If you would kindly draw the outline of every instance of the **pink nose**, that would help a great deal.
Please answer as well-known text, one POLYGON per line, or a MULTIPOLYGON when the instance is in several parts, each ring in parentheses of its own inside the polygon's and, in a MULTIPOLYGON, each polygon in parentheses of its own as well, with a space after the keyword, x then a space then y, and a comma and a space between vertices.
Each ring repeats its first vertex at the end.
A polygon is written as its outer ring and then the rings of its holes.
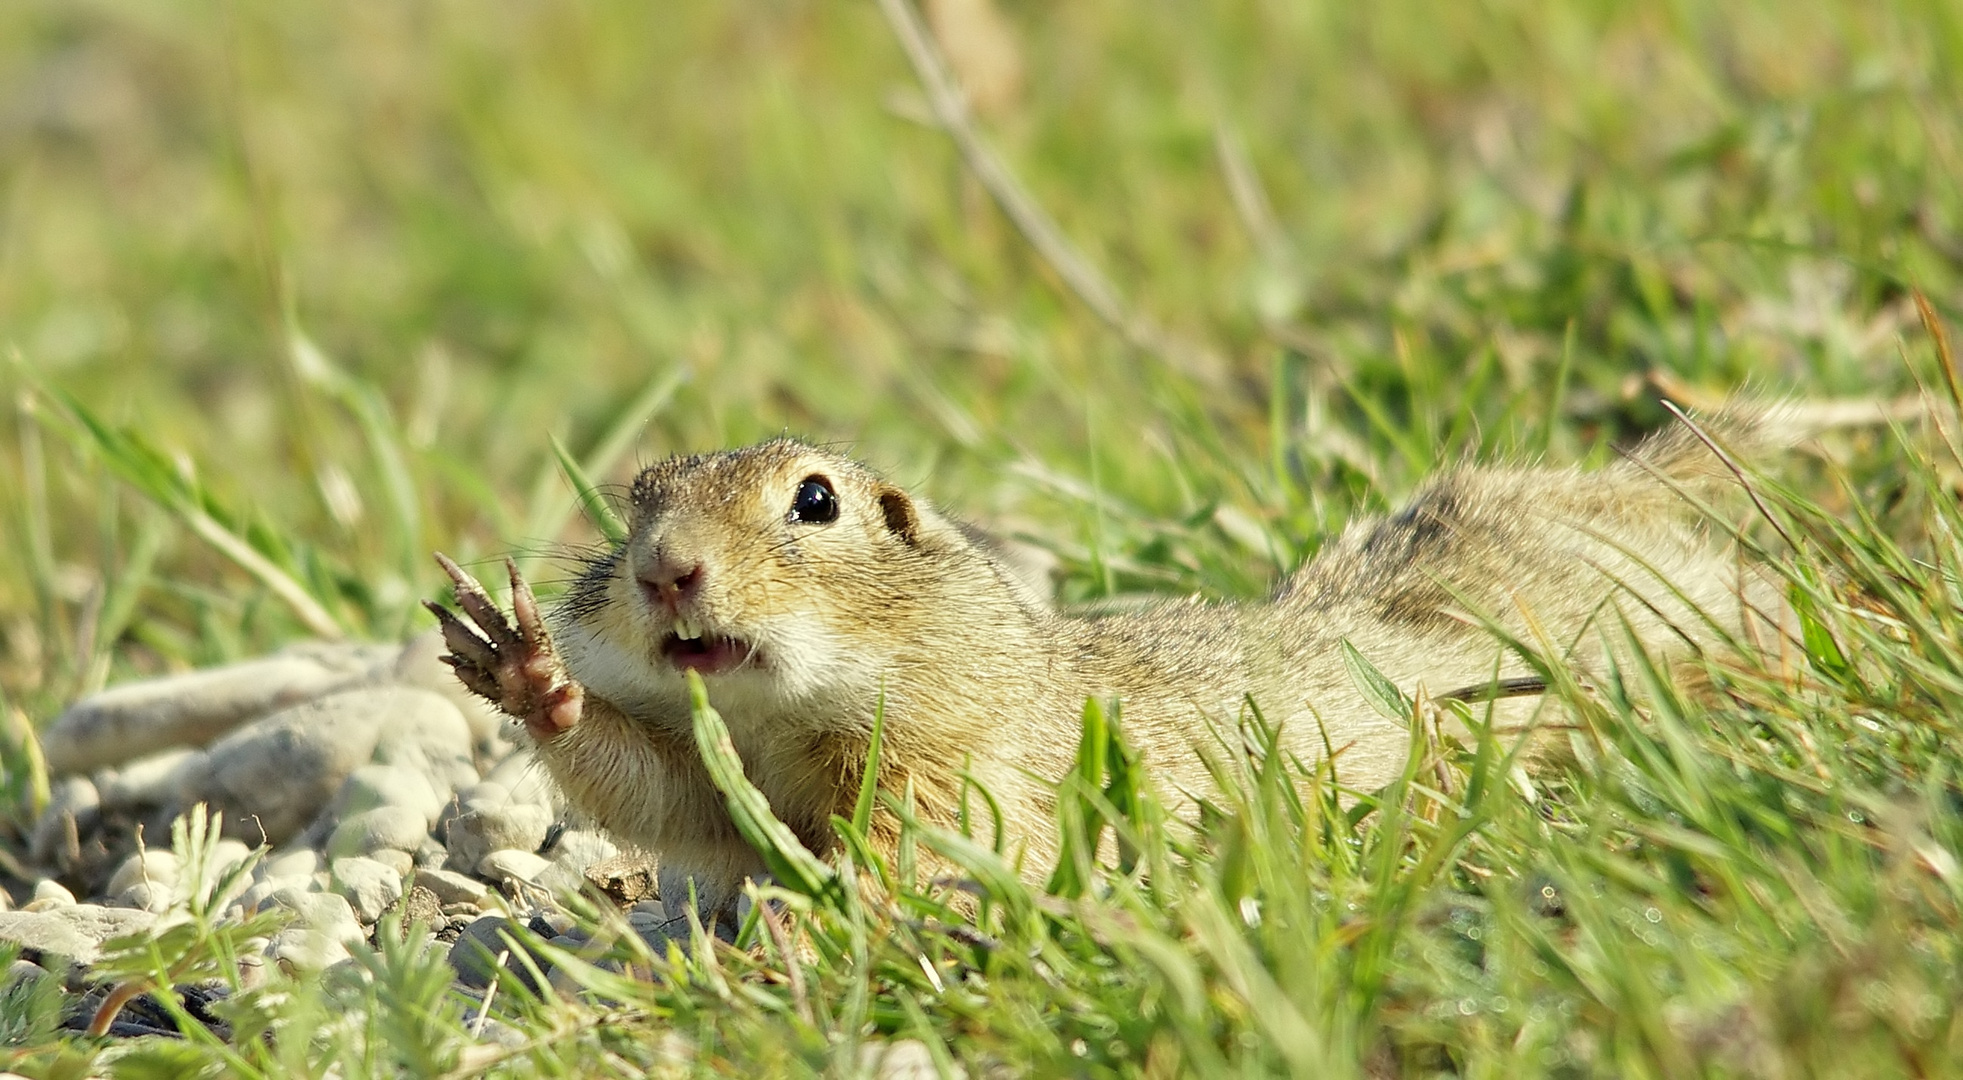
POLYGON ((675 559, 662 555, 656 557, 651 564, 640 569, 637 576, 644 593, 652 604, 673 614, 678 611, 681 605, 693 599, 699 591, 704 572, 702 564, 693 560, 675 559))

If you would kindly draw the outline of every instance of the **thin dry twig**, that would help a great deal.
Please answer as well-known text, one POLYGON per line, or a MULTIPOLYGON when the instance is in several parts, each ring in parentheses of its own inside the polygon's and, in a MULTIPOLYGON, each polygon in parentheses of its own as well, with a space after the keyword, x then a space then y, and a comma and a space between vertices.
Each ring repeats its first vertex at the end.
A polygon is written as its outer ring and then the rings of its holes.
POLYGON ((1130 310, 1116 286, 1076 248, 977 129, 966 95, 951 73, 910 0, 878 0, 879 6, 904 51, 925 94, 936 124, 951 138, 967 167, 1022 235, 1059 276, 1072 293, 1133 346, 1159 356, 1181 372, 1212 387, 1223 381, 1216 365, 1207 362, 1195 350, 1174 341, 1150 321, 1130 310))

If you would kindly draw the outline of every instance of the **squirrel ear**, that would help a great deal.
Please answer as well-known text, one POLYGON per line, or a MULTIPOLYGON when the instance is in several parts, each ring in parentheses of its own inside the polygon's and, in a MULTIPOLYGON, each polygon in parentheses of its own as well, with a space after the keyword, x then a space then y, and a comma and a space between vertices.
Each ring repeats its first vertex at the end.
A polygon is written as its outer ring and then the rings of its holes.
POLYGON ((882 485, 877 492, 877 498, 888 529, 909 545, 917 545, 920 531, 920 520, 918 512, 909 496, 898 488, 882 485))

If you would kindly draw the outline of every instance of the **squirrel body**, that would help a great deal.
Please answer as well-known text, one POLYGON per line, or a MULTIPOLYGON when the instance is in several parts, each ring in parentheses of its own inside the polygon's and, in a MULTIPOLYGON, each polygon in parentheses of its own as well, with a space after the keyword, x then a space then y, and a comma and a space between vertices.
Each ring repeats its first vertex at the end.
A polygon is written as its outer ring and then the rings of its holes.
MULTIPOLYGON (((594 561, 543 619, 514 569, 517 629, 487 625, 503 615, 468 575, 455 569, 459 599, 491 640, 442 615, 460 677, 528 725, 540 759, 577 809, 660 859, 665 890, 688 878, 705 904, 726 904, 763 865, 736 830, 694 747, 684 670, 700 673, 752 781, 802 842, 821 853, 834 845, 830 816, 851 815, 876 711, 883 709, 882 787, 911 791, 923 818, 951 824, 966 776, 988 787, 1029 873, 1045 873, 1054 855, 1054 783, 1072 767, 1086 698, 1118 698, 1126 736, 1175 806, 1212 786, 1202 752, 1251 700, 1279 730, 1286 751, 1312 762, 1333 749, 1343 785, 1366 791, 1396 776, 1412 745, 1407 725, 1378 713, 1344 664, 1345 641, 1407 694, 1493 686, 1531 670, 1482 622, 1587 667, 1627 625, 1643 648, 1674 655, 1740 628, 1764 585, 1716 540, 1687 499, 1733 482, 1712 450, 1682 427, 1657 435, 1602 470, 1467 466, 1441 473, 1395 514, 1352 523, 1263 601, 1162 601, 1124 612, 1085 618, 1054 610, 969 531, 848 457, 790 439, 656 463, 633 483, 629 538, 594 561)), ((1536 701, 1493 702, 1496 717, 1524 720, 1536 701)))

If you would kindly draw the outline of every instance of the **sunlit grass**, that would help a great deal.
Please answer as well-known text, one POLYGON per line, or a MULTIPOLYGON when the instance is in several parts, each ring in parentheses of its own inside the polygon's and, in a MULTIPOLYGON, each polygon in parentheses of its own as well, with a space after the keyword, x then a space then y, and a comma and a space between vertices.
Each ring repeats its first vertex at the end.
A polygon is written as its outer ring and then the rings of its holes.
MULTIPOLYGON (((577 491, 661 455, 791 432, 844 443, 941 503, 1057 552, 1067 601, 1147 591, 1256 596, 1351 515, 1393 502, 1432 469, 1465 456, 1605 460, 1611 444, 1664 421, 1654 386, 1875 398, 1945 383, 1910 290, 1954 324, 1963 306, 1963 17, 1944 2, 1676 4, 1001 4, 1022 82, 979 114, 977 128, 1127 308, 1181 345, 1177 356, 1117 333, 1040 257, 950 145, 877 4, 255 5, 20 2, 0 7, 0 335, 12 413, 0 422, 0 678, 6 798, 36 799, 26 727, 103 682, 252 654, 309 633, 399 638, 437 583, 424 551, 551 553, 598 537, 577 491)), ((716 1067, 757 1072, 851 1061, 869 1034, 914 1036, 976 1069, 1512 1075, 1941 1074, 1956 1056, 1958 564, 1955 456, 1921 430, 1841 437, 1832 459, 1766 463, 1807 634, 1780 657, 1678 680, 1639 667, 1577 709, 1576 756, 1525 798, 1488 745, 1437 748, 1361 823, 1314 778, 1249 775, 1204 840, 1146 827, 1137 878, 1104 879, 1068 901, 1033 895, 960 852, 997 890, 973 936, 938 930, 931 896, 903 903, 897 924, 848 892, 792 905, 809 946, 677 957, 668 983, 607 982, 583 1005, 512 991, 496 1012, 530 1041, 500 1058, 411 952, 285 998, 285 1037, 236 1051, 274 1074, 332 1057, 345 1075, 460 1066, 585 1075, 649 1063, 684 1039, 716 1067), (429 1017, 400 1052, 376 1051, 393 1008, 429 1017)))

